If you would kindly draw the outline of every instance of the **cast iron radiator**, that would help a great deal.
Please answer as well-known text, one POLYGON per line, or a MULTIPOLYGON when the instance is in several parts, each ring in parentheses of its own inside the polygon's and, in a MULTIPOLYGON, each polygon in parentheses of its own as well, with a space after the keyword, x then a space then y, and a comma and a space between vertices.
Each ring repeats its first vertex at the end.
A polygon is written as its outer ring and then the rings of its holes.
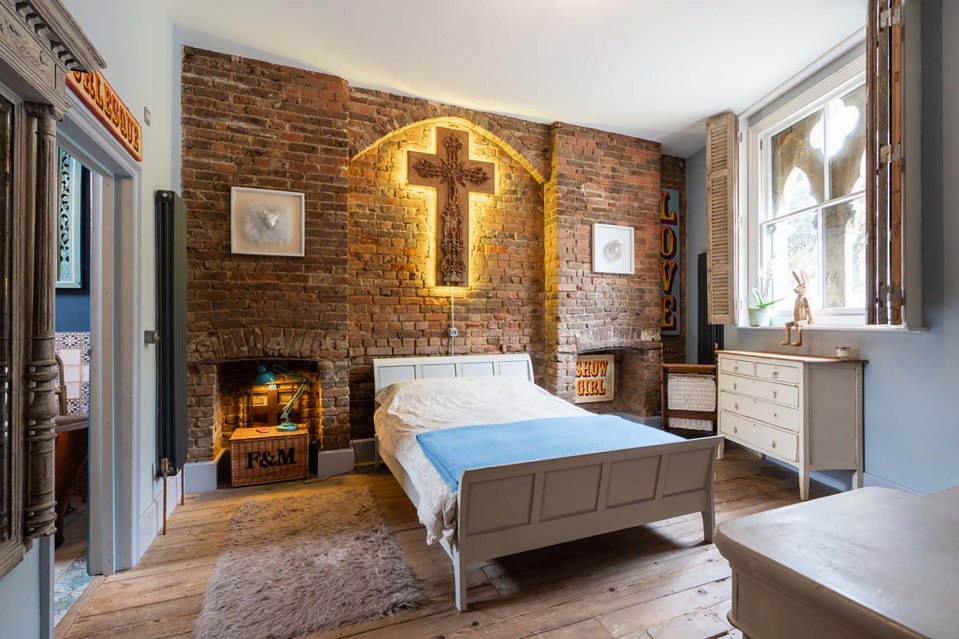
POLYGON ((186 280, 187 272, 186 241, 186 208, 184 202, 175 192, 159 190, 155 197, 156 231, 156 267, 157 389, 157 474, 162 474, 163 459, 169 460, 171 474, 178 473, 186 459, 187 446, 186 280))
POLYGON ((700 253, 697 261, 698 281, 697 291, 698 303, 698 331, 697 350, 698 364, 715 364, 715 350, 724 348, 724 327, 720 325, 709 324, 707 310, 707 264, 706 253, 700 253))

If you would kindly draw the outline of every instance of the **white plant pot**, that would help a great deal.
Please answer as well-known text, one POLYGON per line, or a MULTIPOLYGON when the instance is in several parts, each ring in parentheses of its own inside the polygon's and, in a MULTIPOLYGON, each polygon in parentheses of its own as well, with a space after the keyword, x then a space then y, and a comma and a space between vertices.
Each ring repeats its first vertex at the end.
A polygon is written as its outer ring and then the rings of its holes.
POLYGON ((749 324, 752 327, 763 327, 771 325, 772 317, 772 308, 748 308, 749 324))

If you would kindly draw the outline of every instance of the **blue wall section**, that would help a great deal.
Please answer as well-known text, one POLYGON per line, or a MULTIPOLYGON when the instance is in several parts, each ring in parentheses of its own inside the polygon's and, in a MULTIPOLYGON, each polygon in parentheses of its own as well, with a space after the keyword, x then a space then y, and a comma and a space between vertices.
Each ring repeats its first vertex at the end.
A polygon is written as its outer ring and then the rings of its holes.
MULTIPOLYGON (((924 321, 929 330, 922 333, 881 333, 862 331, 809 331, 805 336, 804 352, 829 355, 839 343, 859 349, 868 362, 864 378, 865 462, 868 483, 897 485, 926 493, 959 484, 959 462, 955 461, 959 445, 959 422, 954 398, 959 384, 959 63, 959 38, 944 39, 942 34, 959 32, 959 3, 924 0, 922 43, 922 252, 924 321)), ((699 153, 688 160, 689 253, 695 252, 693 228, 705 233, 705 177, 692 175, 699 153)), ((782 336, 778 331, 726 328, 726 348, 750 350, 784 350, 778 343, 782 336)), ((687 307, 691 317, 695 317, 696 301, 691 292, 687 307)))
POLYGON ((91 302, 89 293, 71 293, 58 292, 56 296, 55 323, 55 331, 60 332, 90 332, 90 306, 91 302))

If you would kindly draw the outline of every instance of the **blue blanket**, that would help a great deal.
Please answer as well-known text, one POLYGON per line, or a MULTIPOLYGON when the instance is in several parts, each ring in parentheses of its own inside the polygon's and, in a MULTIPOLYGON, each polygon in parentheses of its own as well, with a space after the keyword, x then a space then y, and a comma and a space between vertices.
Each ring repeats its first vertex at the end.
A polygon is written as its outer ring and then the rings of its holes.
POLYGON ((465 470, 533 461, 682 441, 682 437, 614 416, 591 416, 548 418, 501 424, 478 425, 424 432, 415 436, 424 453, 453 492, 457 490, 460 477, 465 470))

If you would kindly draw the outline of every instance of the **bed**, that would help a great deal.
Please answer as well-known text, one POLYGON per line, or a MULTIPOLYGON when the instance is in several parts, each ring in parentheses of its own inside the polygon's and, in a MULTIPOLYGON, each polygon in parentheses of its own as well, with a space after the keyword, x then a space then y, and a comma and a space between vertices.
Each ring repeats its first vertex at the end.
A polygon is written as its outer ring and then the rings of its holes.
POLYGON ((527 423, 525 419, 586 417, 594 415, 535 386, 530 358, 527 354, 505 355, 383 358, 374 360, 374 383, 378 407, 375 416, 377 459, 384 462, 410 498, 427 530, 427 541, 440 543, 453 562, 456 606, 461 612, 467 609, 465 568, 469 564, 691 513, 702 514, 705 541, 712 542, 714 523, 714 462, 721 437, 706 437, 589 453, 464 469, 453 492, 418 446, 417 433, 497 422, 527 423), (482 392, 468 392, 471 387, 480 388, 482 392), (404 384, 416 380, 432 381, 404 384))

